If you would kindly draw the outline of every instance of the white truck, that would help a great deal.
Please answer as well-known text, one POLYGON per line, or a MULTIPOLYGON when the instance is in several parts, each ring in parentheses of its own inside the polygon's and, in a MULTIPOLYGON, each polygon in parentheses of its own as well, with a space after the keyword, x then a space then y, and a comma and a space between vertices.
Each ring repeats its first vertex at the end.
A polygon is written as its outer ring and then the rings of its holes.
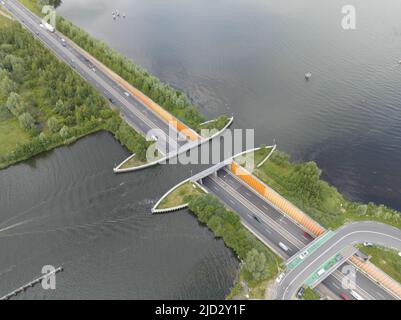
POLYGON ((55 28, 51 25, 48 23, 44 21, 42 21, 40 25, 40 27, 44 28, 53 33, 54 31, 55 33, 55 28))

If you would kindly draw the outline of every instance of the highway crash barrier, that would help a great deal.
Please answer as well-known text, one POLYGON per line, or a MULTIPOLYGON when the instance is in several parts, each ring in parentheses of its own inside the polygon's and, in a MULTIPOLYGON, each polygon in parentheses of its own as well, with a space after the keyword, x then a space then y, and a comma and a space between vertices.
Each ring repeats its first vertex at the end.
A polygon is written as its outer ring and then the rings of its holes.
POLYGON ((78 50, 94 65, 100 70, 106 73, 115 81, 123 87, 127 92, 131 94, 139 100, 148 107, 170 125, 174 127, 177 131, 185 135, 189 140, 196 141, 201 139, 200 135, 192 129, 172 115, 167 111, 129 83, 116 73, 107 67, 76 44, 72 40, 68 41, 78 50))
POLYGON ((233 161, 231 164, 231 171, 242 180, 263 196, 270 202, 284 213, 291 217, 295 221, 315 235, 319 236, 326 231, 325 229, 286 199, 281 196, 271 188, 267 186, 257 178, 251 174, 245 169, 233 161))
POLYGON ((398 297, 401 298, 401 285, 380 269, 371 263, 362 261, 354 256, 349 259, 349 260, 360 269, 371 277, 375 281, 382 284, 386 288, 398 297))

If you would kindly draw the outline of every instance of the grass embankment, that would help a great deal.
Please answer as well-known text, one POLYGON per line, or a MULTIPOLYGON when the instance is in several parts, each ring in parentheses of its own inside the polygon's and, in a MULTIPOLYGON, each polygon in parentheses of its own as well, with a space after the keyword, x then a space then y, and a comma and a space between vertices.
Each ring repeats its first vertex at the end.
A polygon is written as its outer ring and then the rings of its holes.
MULTIPOLYGON (((254 159, 253 162, 253 168, 256 168, 260 163, 266 159, 266 157, 270 154, 273 149, 273 147, 261 146, 262 147, 258 150, 252 152, 254 159)), ((240 165, 246 167, 247 163, 247 157, 251 155, 248 153, 241 156, 239 156, 233 159, 240 165)))
POLYGON ((117 139, 132 152, 137 154, 140 159, 146 159, 146 153, 149 143, 122 120, 117 112, 111 110, 108 103, 99 93, 67 66, 58 59, 28 32, 15 22, 3 23, 6 18, 0 15, 0 168, 4 168, 19 161, 25 160, 40 153, 62 145, 71 143, 88 134, 102 130, 106 130, 114 134, 117 139))
POLYGON ((306 287, 304 293, 302 297, 302 300, 320 300, 320 296, 315 292, 316 291, 310 288, 311 287, 306 287))
POLYGON ((211 195, 206 194, 200 196, 194 197, 189 204, 190 211, 194 213, 198 220, 207 225, 214 233, 216 237, 223 239, 226 245, 234 251, 241 261, 241 266, 237 281, 227 299, 247 297, 257 299, 265 299, 266 284, 277 275, 279 266, 281 262, 280 258, 261 242, 249 231, 243 226, 238 215, 231 211, 227 210, 219 200, 211 195))
POLYGON ((12 18, 10 14, 0 5, 0 15, 2 19, 0 19, 0 27, 3 27, 11 24, 12 20, 12 18))
POLYGON ((389 249, 377 246, 372 247, 362 247, 361 250, 362 251, 371 257, 370 261, 385 272, 395 280, 401 283, 401 257, 397 251, 392 249, 389 249))
POLYGON ((205 193, 201 188, 192 182, 188 181, 172 191, 167 197, 162 200, 162 201, 156 209, 164 209, 171 208, 186 204, 190 202, 193 197, 201 195, 205 193))
POLYGON ((209 137, 215 134, 223 129, 229 123, 230 119, 228 116, 224 115, 221 116, 211 121, 209 121, 198 126, 198 130, 197 130, 199 134, 204 137, 209 137))

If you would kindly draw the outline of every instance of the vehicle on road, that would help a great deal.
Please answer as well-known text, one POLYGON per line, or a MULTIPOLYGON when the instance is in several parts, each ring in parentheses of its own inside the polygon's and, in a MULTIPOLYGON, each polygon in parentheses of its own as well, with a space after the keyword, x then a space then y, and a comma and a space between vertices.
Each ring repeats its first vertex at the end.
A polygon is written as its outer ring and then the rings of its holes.
POLYGON ((365 242, 362 244, 366 247, 373 247, 373 243, 369 242, 365 242))
POLYGON ((278 244, 280 248, 281 248, 285 251, 287 251, 285 252, 289 251, 289 249, 286 245, 281 242, 278 243, 280 244, 278 244))
POLYGON ((40 22, 40 27, 45 29, 52 33, 55 32, 55 28, 51 25, 44 21, 43 20, 41 24, 40 22))
POLYGON ((305 238, 312 240, 314 239, 310 234, 305 231, 304 230, 303 234, 305 238))
POLYGON ((113 99, 110 97, 108 99, 110 103, 114 103, 113 99))
POLYGON ((352 290, 351 289, 350 294, 357 300, 365 300, 361 295, 356 292, 352 290))
POLYGON ((317 272, 317 274, 319 277, 325 273, 327 271, 323 268, 321 269, 317 272))
POLYGON ((301 287, 298 291, 296 295, 299 299, 300 298, 303 296, 305 289, 304 287, 301 287))
POLYGON ((280 273, 278 277, 276 279, 276 283, 280 283, 283 279, 285 275, 284 273, 280 273))
POLYGON ((125 95, 128 97, 130 97, 130 94, 129 93, 125 91, 124 94, 125 95))
POLYGON ((346 293, 344 292, 340 292, 339 295, 343 300, 350 300, 346 293))
POLYGON ((306 250, 300 254, 299 257, 302 261, 309 253, 308 250, 306 250))
POLYGON ((254 215, 253 217, 256 221, 260 223, 260 221, 258 217, 254 215))

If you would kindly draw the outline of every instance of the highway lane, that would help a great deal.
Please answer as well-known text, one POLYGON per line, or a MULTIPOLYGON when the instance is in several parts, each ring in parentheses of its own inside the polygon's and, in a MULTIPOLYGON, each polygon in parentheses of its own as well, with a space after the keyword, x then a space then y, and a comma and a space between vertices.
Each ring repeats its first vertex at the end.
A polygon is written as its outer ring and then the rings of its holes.
POLYGON ((366 242, 370 242, 382 246, 395 249, 401 252, 401 230, 385 224, 375 222, 366 221, 362 222, 357 222, 348 224, 338 229, 334 236, 327 241, 315 251, 309 255, 305 257, 303 263, 288 272, 280 285, 277 296, 281 299, 291 299, 298 289, 310 275, 316 270, 325 262, 346 246, 366 242))
POLYGON ((40 27, 41 19, 27 9, 17 1, 11 0, 5 0, 5 8, 23 25, 39 39, 59 58, 76 70, 83 78, 89 82, 105 97, 112 100, 114 105, 120 109, 124 118, 134 127, 134 129, 145 135, 152 129, 159 129, 163 132, 165 136, 158 136, 158 147, 164 153, 177 151, 178 147, 187 143, 187 140, 178 141, 178 143, 167 139, 170 129, 176 133, 175 129, 170 128, 169 124, 165 122, 140 101, 131 95, 127 96, 124 88, 122 87, 106 74, 100 70, 94 69, 92 63, 87 61, 85 57, 70 44, 64 46, 61 40, 64 36, 56 32, 52 33, 45 29, 40 27))
POLYGON ((236 197, 233 197, 230 191, 220 185, 216 180, 210 176, 203 179, 202 185, 212 193, 216 195, 230 208, 234 211, 240 214, 240 218, 250 227, 252 231, 258 234, 263 242, 274 250, 277 254, 285 259, 298 252, 298 248, 276 230, 263 220, 260 214, 256 213, 236 197), (288 247, 288 251, 285 250, 278 245, 281 242, 288 247))
MULTIPOLYGON (((209 191, 217 196, 229 207, 239 214, 241 218, 249 220, 249 218, 256 215, 259 221, 254 220, 250 222, 252 228, 257 229, 259 233, 263 234, 264 241, 268 246, 272 246, 279 255, 285 259, 297 253, 313 240, 309 237, 305 237, 304 231, 295 223, 274 208, 265 200, 231 174, 228 170, 222 169, 217 172, 218 179, 210 177, 203 179, 203 182, 209 191), (289 239, 284 236, 289 233, 299 239, 299 242, 295 246, 292 242, 293 236, 289 239), (290 250, 286 252, 278 246, 279 241, 289 246, 290 250), (269 216, 271 220, 261 219, 263 215, 269 216), (272 219, 275 223, 275 225, 270 224, 272 219), (287 232, 283 233, 284 228, 287 232), (218 183, 219 179, 223 180, 218 183), (277 224, 280 225, 278 229, 277 224)), ((395 299, 387 291, 372 281, 359 271, 356 272, 356 285, 355 290, 367 299, 395 299)), ((344 275, 338 270, 323 281, 321 285, 325 286, 338 296, 341 292, 345 292, 350 299, 355 299, 349 294, 350 290, 342 289, 342 280, 344 275)))

